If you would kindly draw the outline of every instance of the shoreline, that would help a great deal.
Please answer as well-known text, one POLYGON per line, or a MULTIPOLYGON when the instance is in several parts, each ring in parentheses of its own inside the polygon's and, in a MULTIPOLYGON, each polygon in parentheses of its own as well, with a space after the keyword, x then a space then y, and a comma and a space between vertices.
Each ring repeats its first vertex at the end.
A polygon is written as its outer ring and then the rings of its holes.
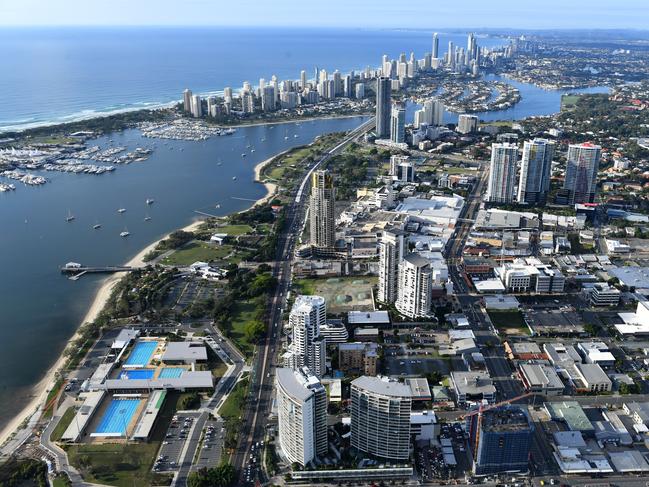
MULTIPOLYGON (((94 321, 105 306, 111 295, 113 287, 123 277, 119 272, 104 279, 101 283, 93 298, 88 310, 63 349, 59 358, 50 366, 41 380, 31 387, 31 399, 14 418, 9 421, 5 427, 0 430, 0 446, 4 445, 19 428, 21 424, 32 418, 34 414, 42 415, 42 408, 48 395, 55 383, 57 374, 64 366, 66 359, 63 353, 78 336, 79 329, 86 323, 94 321)), ((277 190, 277 184, 261 181, 261 171, 274 159, 290 150, 290 148, 258 163, 254 168, 254 182, 264 185, 266 189, 266 194, 253 203, 250 207, 238 213, 241 213, 272 200, 277 190)), ((148 264, 142 259, 172 232, 179 231, 195 231, 205 220, 201 218, 196 218, 186 226, 173 230, 151 243, 141 250, 124 265, 129 266, 140 267, 148 264)))

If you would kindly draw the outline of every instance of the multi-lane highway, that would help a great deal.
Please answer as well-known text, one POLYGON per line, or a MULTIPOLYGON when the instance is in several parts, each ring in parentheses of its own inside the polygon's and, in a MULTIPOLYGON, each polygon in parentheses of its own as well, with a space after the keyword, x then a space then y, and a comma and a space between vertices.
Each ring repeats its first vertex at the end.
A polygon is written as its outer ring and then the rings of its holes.
MULTIPOLYGON (((282 310, 286 305, 286 297, 291 285, 291 267, 297 236, 301 230, 306 213, 305 201, 308 189, 308 180, 312 172, 322 166, 327 160, 343 151, 349 144, 362 136, 374 127, 374 119, 371 119, 352 131, 339 143, 328 151, 324 156, 306 169, 301 183, 291 196, 291 203, 287 206, 285 224, 278 238, 277 251, 272 274, 277 278, 278 284, 269 302, 267 330, 263 343, 257 346, 253 360, 248 400, 244 414, 239 444, 233 455, 232 463, 241 474, 250 456, 251 446, 263 440, 271 408, 275 361, 281 337, 282 324, 281 320, 282 310)), ((242 476, 239 483, 245 483, 242 476)))

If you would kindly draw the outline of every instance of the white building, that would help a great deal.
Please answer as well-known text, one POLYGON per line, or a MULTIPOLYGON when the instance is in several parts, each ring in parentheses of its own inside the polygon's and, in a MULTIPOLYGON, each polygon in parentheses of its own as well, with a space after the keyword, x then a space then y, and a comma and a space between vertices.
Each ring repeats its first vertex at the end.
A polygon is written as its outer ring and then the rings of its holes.
POLYGON ((429 260, 415 253, 411 253, 404 257, 399 264, 399 268, 396 308, 402 314, 410 318, 426 317, 431 315, 432 307, 432 297, 433 273, 429 260))
POLYGON ((493 203, 512 203, 514 199, 516 168, 518 157, 518 145, 507 143, 492 143, 491 161, 487 192, 485 196, 485 201, 493 203))
POLYGON ((308 296, 300 295, 295 300, 289 316, 289 325, 292 329, 292 339, 288 353, 285 357, 284 366, 296 369, 307 367, 319 378, 325 373, 326 347, 326 339, 320 335, 320 327, 326 324, 326 307, 325 298, 318 296, 308 296))
POLYGON ((545 204, 550 187, 551 167, 555 144, 545 139, 535 139, 524 143, 517 199, 520 204, 545 204))
POLYGON ((504 265, 495 269, 495 271, 508 292, 521 293, 529 292, 544 293, 559 293, 563 292, 565 284, 565 278, 561 272, 557 269, 544 264, 533 258, 526 259, 517 259, 510 263, 504 263, 504 265))
POLYGON ((589 301, 594 306, 618 306, 621 294, 619 290, 605 283, 596 283, 590 288, 586 289, 589 301))
POLYGON ((392 143, 398 144, 405 143, 405 118, 406 114, 405 107, 398 105, 394 105, 391 110, 390 127, 390 139, 392 143))
POLYGON ((278 420, 278 430, 279 446, 289 463, 297 463, 304 467, 317 456, 326 454, 328 449, 327 436, 327 397, 325 389, 318 379, 306 368, 299 370, 294 370, 286 368, 277 368, 276 373, 276 380, 278 420))
POLYGON ((396 301, 397 297, 399 270, 399 265, 405 254, 406 249, 405 245, 406 241, 404 232, 396 229, 392 230, 385 230, 379 242, 379 282, 377 300, 387 303, 392 303, 396 301))
POLYGON ((410 428, 412 400, 410 387, 397 381, 382 377, 371 377, 363 376, 351 382, 351 446, 359 450, 381 458, 399 460, 408 460, 410 452, 410 428))
POLYGON ((478 116, 465 114, 460 114, 458 118, 458 122, 457 131, 462 134, 466 134, 476 132, 478 128, 479 120, 478 116))

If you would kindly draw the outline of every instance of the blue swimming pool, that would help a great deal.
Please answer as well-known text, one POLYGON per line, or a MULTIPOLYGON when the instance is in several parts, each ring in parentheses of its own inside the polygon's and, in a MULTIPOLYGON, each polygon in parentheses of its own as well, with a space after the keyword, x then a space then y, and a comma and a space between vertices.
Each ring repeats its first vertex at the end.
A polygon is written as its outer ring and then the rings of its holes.
POLYGON ((95 433, 108 434, 125 434, 127 427, 131 421, 140 401, 139 399, 129 399, 113 398, 105 412, 95 433))
POLYGON ((163 368, 160 373, 159 372, 158 378, 162 379, 165 378, 179 378, 182 374, 184 370, 183 368, 177 367, 170 367, 166 368, 163 368))
POLYGON ((137 342, 135 346, 126 360, 125 365, 138 366, 145 367, 149 362, 153 353, 157 347, 157 342, 153 341, 141 341, 137 342))
POLYGON ((126 370, 121 373, 120 376, 121 379, 152 379, 154 376, 154 369, 133 369, 131 370, 126 370))

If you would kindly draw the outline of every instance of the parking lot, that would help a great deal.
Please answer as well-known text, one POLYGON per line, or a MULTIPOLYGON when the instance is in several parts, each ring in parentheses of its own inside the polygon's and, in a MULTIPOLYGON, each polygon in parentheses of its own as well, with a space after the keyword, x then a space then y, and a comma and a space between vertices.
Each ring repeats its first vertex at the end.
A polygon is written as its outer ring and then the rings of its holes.
POLYGON ((209 468, 219 466, 224 436, 223 422, 212 420, 206 422, 198 455, 194 464, 193 469, 209 468))
POLYGON ((179 467, 181 454, 194 421, 201 414, 197 412, 195 413, 187 413, 176 415, 173 418, 161 447, 159 454, 153 468, 154 471, 161 472, 176 471, 179 467))
POLYGON ((203 301, 211 297, 216 299, 223 294, 223 289, 218 283, 195 277, 190 275, 187 275, 175 280, 171 285, 171 288, 165 300, 165 305, 170 307, 172 310, 181 312, 190 307, 193 303, 203 301))

